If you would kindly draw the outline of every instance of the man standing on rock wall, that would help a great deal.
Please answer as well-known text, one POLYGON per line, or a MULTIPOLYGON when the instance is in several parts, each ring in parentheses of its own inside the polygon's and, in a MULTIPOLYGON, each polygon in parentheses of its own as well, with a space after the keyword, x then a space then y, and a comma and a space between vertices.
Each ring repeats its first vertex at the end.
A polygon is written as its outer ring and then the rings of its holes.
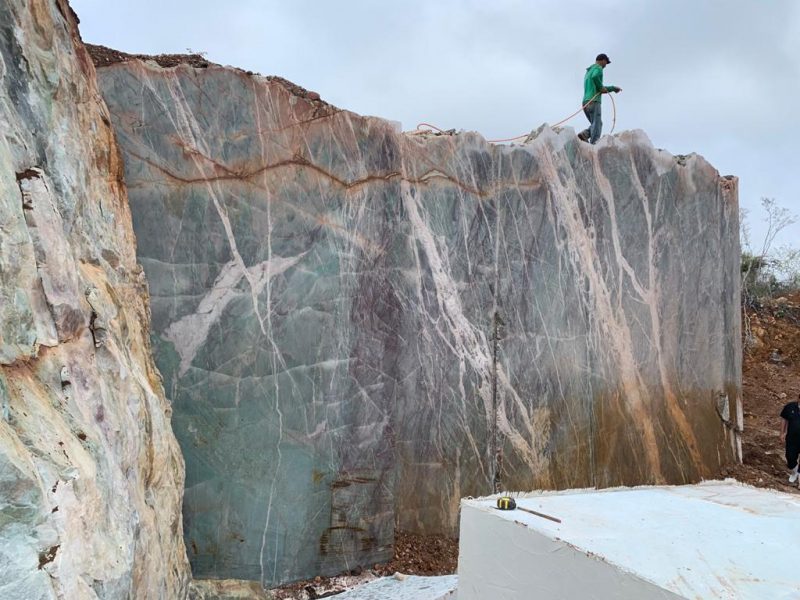
POLYGON ((584 94, 582 102, 584 112, 590 123, 590 127, 578 134, 579 139, 595 144, 600 138, 602 129, 601 108, 601 98, 603 93, 622 92, 621 88, 614 86, 603 86, 603 70, 611 61, 605 53, 601 53, 596 58, 596 62, 587 68, 584 80, 584 94))
POLYGON ((790 470, 789 482, 792 483, 798 481, 798 458, 800 455, 800 392, 797 401, 790 402, 784 406, 780 414, 783 420, 781 433, 785 438, 785 450, 787 466, 790 470))

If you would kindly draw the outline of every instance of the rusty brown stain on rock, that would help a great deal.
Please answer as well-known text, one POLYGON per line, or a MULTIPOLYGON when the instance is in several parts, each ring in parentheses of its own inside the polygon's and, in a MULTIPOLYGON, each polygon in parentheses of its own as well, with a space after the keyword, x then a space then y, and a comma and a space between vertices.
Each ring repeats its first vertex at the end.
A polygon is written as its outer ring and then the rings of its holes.
POLYGON ((369 551, 375 548, 376 544, 376 538, 371 536, 367 536, 362 538, 361 539, 361 550, 365 552, 369 551))
POLYGON ((321 555, 326 556, 330 553, 330 546, 332 534, 348 531, 352 532, 356 535, 365 531, 363 528, 350 526, 332 526, 324 530, 319 539, 319 550, 321 555))
POLYGON ((367 484, 375 482, 377 480, 374 478, 360 477, 351 477, 349 478, 346 477, 338 479, 331 484, 331 488, 334 489, 348 487, 354 484, 367 484))
POLYGON ((41 177, 41 171, 37 169, 33 168, 28 168, 24 170, 16 173, 16 181, 19 182, 25 180, 37 178, 41 177))
POLYGON ((41 570, 47 564, 53 561, 61 545, 54 545, 47 550, 39 554, 39 560, 38 569, 41 570))

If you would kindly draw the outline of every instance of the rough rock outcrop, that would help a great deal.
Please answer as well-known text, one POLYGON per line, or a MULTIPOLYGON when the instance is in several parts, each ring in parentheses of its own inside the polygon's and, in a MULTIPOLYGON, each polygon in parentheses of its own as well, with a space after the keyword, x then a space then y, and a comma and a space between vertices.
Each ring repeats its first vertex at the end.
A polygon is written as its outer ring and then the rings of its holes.
POLYGON ((196 576, 257 579, 267 584, 355 567, 389 556, 394 527, 424 532, 453 532, 460 497, 493 490, 697 481, 736 459, 740 392, 738 293, 739 248, 736 180, 721 175, 699 156, 676 157, 654 148, 641 132, 623 133, 593 147, 579 142, 571 131, 543 130, 526 146, 492 147, 478 135, 414 136, 401 134, 387 121, 355 115, 301 95, 284 83, 217 66, 166 68, 136 60, 99 69, 98 77, 121 144, 139 254, 151 287, 155 351, 188 467, 183 524, 196 576))
POLYGON ((170 410, 151 356, 146 282, 137 261, 120 157, 104 103, 97 90, 94 68, 78 37, 76 19, 65 0, 0 0, 0 599, 13 600, 116 598, 185 598, 189 573, 180 518, 184 466, 170 424, 170 410))

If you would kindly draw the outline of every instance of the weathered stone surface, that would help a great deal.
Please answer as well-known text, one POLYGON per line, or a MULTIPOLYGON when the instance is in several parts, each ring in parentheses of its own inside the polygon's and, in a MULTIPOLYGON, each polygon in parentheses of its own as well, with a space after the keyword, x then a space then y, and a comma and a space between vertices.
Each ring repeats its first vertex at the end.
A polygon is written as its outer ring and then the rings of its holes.
POLYGON ((0 597, 6 600, 117 598, 185 598, 188 572, 180 515, 184 466, 170 424, 169 409, 150 353, 147 287, 135 254, 135 243, 122 176, 122 166, 105 105, 98 93, 93 65, 78 38, 76 20, 65 0, 0 0, 0 597))
POLYGON ((189 600, 270 600, 273 596, 265 591, 259 582, 255 581, 227 580, 195 580, 190 581, 189 590, 189 600))
POLYGON ((391 577, 385 577, 348 591, 338 595, 341 600, 452 600, 456 598, 458 581, 456 575, 438 576, 409 576, 398 573, 391 577))
POLYGON ((739 412, 738 227, 736 181, 723 178, 699 156, 677 158, 655 149, 641 132, 624 133, 591 146, 579 143, 569 129, 557 134, 546 128, 524 147, 493 147, 477 135, 405 136, 381 119, 366 118, 296 95, 283 83, 216 66, 161 68, 135 60, 99 70, 100 83, 122 146, 139 256, 151 286, 155 349, 188 467, 183 523, 196 576, 259 579, 266 584, 347 569, 389 556, 394 527, 427 532, 454 530, 460 497, 489 492, 495 484, 511 490, 697 481, 736 459, 738 444, 718 413, 736 425, 739 412))

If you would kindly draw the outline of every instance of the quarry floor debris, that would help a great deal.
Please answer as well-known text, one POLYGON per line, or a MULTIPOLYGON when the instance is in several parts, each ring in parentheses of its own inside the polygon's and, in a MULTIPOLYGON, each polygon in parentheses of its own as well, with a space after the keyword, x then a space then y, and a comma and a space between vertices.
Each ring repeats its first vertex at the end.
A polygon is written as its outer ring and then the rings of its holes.
POLYGON ((308 600, 325 597, 321 595, 336 590, 341 592, 383 577, 393 576, 393 574, 435 576, 451 575, 456 572, 458 557, 458 540, 440 536, 426 536, 402 533, 396 533, 395 552, 393 560, 387 563, 374 565, 372 569, 354 570, 347 576, 326 578, 322 577, 283 586, 272 591, 276 600, 308 600))

